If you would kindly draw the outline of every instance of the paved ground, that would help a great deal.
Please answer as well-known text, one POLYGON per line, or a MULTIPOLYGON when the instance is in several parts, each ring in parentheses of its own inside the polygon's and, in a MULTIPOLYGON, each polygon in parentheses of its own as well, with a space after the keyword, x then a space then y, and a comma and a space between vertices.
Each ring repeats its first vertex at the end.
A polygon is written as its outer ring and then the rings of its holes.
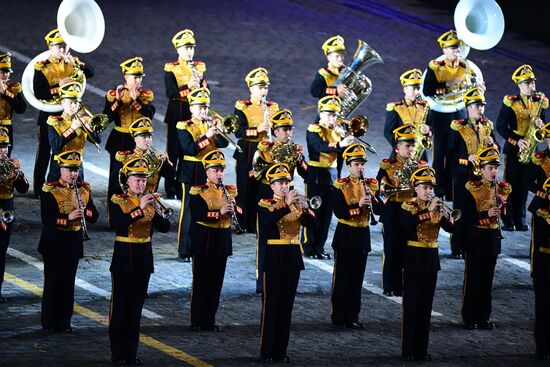
MULTIPOLYGON (((198 42, 196 58, 207 62, 207 75, 212 87, 212 107, 224 114, 232 112, 234 100, 248 98, 243 78, 249 70, 259 65, 269 68, 272 80, 270 97, 296 113, 295 141, 305 143, 305 127, 314 117, 315 101, 309 94, 309 83, 324 60, 320 45, 331 35, 340 34, 346 38, 349 59, 357 39, 364 40, 380 53, 386 63, 373 66, 365 72, 373 81, 374 91, 358 112, 368 115, 371 125, 367 140, 377 148, 380 156, 371 158, 367 172, 374 177, 379 159, 390 153, 381 135, 386 102, 401 98, 398 77, 406 68, 424 67, 429 59, 439 56, 436 38, 452 26, 452 15, 428 8, 414 1, 402 2, 396 0, 330 1, 275 0, 271 1, 200 2, 185 8, 179 0, 156 2, 100 2, 106 21, 106 36, 98 50, 80 57, 95 67, 97 76, 89 81, 85 101, 93 113, 102 110, 104 91, 121 82, 119 62, 137 55, 144 57, 147 76, 144 85, 154 90, 157 109, 155 147, 160 150, 166 142, 162 115, 167 105, 163 85, 163 63, 176 58, 170 40, 175 32, 186 27, 194 29, 198 42)), ((27 195, 15 198, 18 218, 8 258, 3 293, 10 301, 0 307, 0 365, 95 366, 108 365, 109 353, 106 320, 110 290, 109 265, 114 234, 106 231, 104 218, 90 228, 92 240, 86 243, 86 256, 80 263, 76 293, 77 308, 73 320, 76 334, 44 334, 39 327, 42 266, 36 247, 40 231, 39 202, 27 195)), ((148 365, 253 365, 258 364, 260 301, 254 293, 254 237, 250 235, 234 236, 234 256, 229 260, 218 319, 225 328, 224 333, 196 333, 188 330, 191 266, 177 261, 174 247, 176 231, 155 235, 155 267, 144 312, 140 354, 148 365)), ((498 328, 493 331, 465 331, 460 328, 460 301, 463 261, 448 259, 448 237, 441 236, 442 269, 434 302, 430 351, 437 366, 538 365, 533 358, 533 293, 530 285, 528 257, 529 233, 505 233, 503 254, 497 265, 494 289, 493 318, 498 328)), ((400 299, 381 296, 381 227, 373 227, 373 250, 368 260, 361 318, 367 330, 359 332, 333 331, 328 317, 332 262, 307 261, 294 308, 290 352, 296 365, 399 366, 400 299)), ((470 57, 483 71, 488 87, 487 116, 495 120, 503 93, 515 93, 509 74, 524 61, 534 66, 540 89, 544 91, 550 75, 549 47, 508 32, 498 46, 488 51, 472 50, 470 57)), ((0 49, 10 49, 14 56, 14 80, 19 80, 26 63, 44 49, 43 36, 54 26, 58 1, 22 1, 3 4, 4 15, 0 27, 0 49)), ((14 156, 22 158, 24 171, 31 177, 34 160, 36 110, 31 108, 16 119, 14 156)), ((87 148, 86 178, 91 182, 100 211, 105 214, 107 154, 87 148)), ((234 182, 234 172, 230 167, 227 182, 234 182)), ((513 21, 514 14, 506 14, 507 21, 513 21)))

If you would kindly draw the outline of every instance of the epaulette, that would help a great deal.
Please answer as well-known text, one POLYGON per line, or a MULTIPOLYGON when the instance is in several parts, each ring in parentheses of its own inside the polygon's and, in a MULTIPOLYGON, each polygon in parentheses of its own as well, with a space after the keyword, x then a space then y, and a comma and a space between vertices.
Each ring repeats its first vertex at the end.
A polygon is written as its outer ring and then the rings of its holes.
POLYGON ((244 110, 245 106, 251 105, 253 103, 249 100, 238 100, 240 101, 236 101, 235 105, 235 109, 240 110, 244 110))
POLYGON ((414 214, 415 212, 416 214, 418 203, 414 200, 409 200, 411 201, 407 201, 403 202, 401 207, 406 211, 414 214))
POLYGON ((106 96, 107 101, 110 103, 114 102, 116 98, 116 90, 114 89, 110 89, 112 90, 108 90, 106 96))
POLYGON ((122 204, 127 199, 128 195, 126 194, 113 194, 111 198, 111 202, 118 205, 122 204))
POLYGON ((139 92, 139 97, 144 101, 146 101, 151 102, 154 98, 154 94, 152 90, 146 89, 140 89, 139 92))
POLYGON ((417 161, 417 162, 420 168, 421 167, 425 166, 429 163, 426 161, 421 159, 417 161))
POLYGON ((172 72, 174 69, 174 67, 179 65, 179 61, 173 61, 175 62, 171 62, 165 63, 164 70, 166 72, 172 72))
POLYGON ((59 186, 59 182, 46 182, 43 184, 42 191, 46 192, 50 192, 53 189, 59 186))
POLYGON ((61 116, 49 116, 47 120, 47 124, 51 126, 55 126, 61 121, 63 121, 63 117, 61 116))
POLYGON ((507 107, 511 107, 514 101, 515 101, 519 98, 517 96, 513 95, 507 95, 503 97, 503 104, 507 106, 507 107))
POLYGON ((393 111, 397 105, 402 105, 403 103, 403 101, 398 101, 400 102, 391 102, 387 104, 386 109, 388 111, 393 111))
POLYGON ((198 185, 196 186, 192 186, 190 189, 189 194, 192 195, 196 195, 200 193, 204 188, 209 187, 206 185, 198 185))
POLYGON ((268 101, 266 102, 267 106, 273 106, 278 105, 276 102, 270 101, 268 101))
POLYGON ((414 102, 418 105, 426 106, 429 103, 425 100, 421 100, 419 99, 414 102))
POLYGON ((469 191, 476 191, 480 189, 483 184, 484 183, 480 180, 476 181, 468 181, 465 185, 466 189, 469 191))
POLYGON ((431 60, 429 63, 429 68, 433 70, 435 70, 441 66, 444 66, 445 64, 444 60, 431 60))
POLYGON ((533 164, 540 166, 544 161, 544 160, 547 156, 547 155, 546 151, 540 151, 542 152, 537 152, 532 155, 532 159, 533 164))
POLYGON ((279 107, 278 103, 274 102, 269 102, 268 100, 267 105, 269 109, 269 110, 274 111, 278 111, 279 109, 279 107))
POLYGON ((321 131, 321 126, 318 124, 310 124, 308 127, 308 131, 316 133, 320 133, 321 131))
POLYGON ((341 189, 348 183, 350 179, 348 178, 339 178, 335 180, 333 184, 334 187, 340 190, 341 189))
POLYGON ((127 157, 125 157, 133 152, 128 150, 126 151, 117 151, 115 155, 115 159, 120 162, 124 162, 127 157))
POLYGON ((42 60, 44 61, 39 61, 34 64, 35 71, 36 70, 41 71, 49 62, 49 60, 42 60))
POLYGON ((237 192, 237 187, 233 185, 225 185, 225 187, 228 192, 231 196, 237 196, 238 190, 237 192))
POLYGON ((81 181, 83 182, 77 182, 77 186, 80 187, 84 188, 85 190, 90 191, 91 187, 90 183, 85 181, 81 181))
POLYGON ((465 120, 453 120, 450 125, 451 129, 456 130, 454 131, 459 131, 461 128, 467 124, 465 120))
POLYGON ((331 76, 332 75, 333 75, 332 73, 325 68, 322 68, 318 70, 319 74, 325 78, 327 78, 331 76))
POLYGON ((269 149, 274 143, 270 141, 260 141, 262 142, 258 143, 258 150, 262 152, 268 151, 269 149))
POLYGON ((501 188, 502 192, 506 194, 511 192, 512 188, 510 184, 506 182, 502 181, 497 181, 497 185, 501 188))
POLYGON ((264 198, 259 201, 258 205, 264 208, 272 208, 273 204, 276 201, 273 199, 268 199, 264 198))
POLYGON ((22 87, 21 83, 17 82, 10 82, 7 84, 10 89, 11 87, 11 90, 17 93, 21 93, 22 89, 22 87))
POLYGON ((200 61, 194 61, 194 65, 196 70, 202 73, 206 72, 206 66, 204 62, 200 61))
POLYGON ((185 130, 192 124, 192 120, 190 118, 189 120, 183 121, 181 121, 177 122, 176 127, 178 129, 185 130))
POLYGON ((459 66, 463 67, 467 67, 468 65, 467 63, 462 60, 459 60, 459 66))
POLYGON ((366 178, 365 181, 369 186, 371 190, 376 192, 377 191, 379 190, 379 185, 378 180, 377 180, 374 178, 366 178))
POLYGON ((387 159, 382 159, 382 161, 380 163, 380 168, 384 169, 385 170, 389 168, 392 164, 396 162, 396 159, 394 158, 385 158, 387 159))

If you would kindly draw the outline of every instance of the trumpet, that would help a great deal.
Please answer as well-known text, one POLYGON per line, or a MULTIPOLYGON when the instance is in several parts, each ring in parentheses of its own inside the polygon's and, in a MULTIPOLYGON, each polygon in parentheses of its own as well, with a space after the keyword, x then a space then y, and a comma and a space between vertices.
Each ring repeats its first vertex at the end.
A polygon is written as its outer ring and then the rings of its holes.
POLYGON ((239 118, 235 115, 231 115, 223 116, 212 109, 209 109, 210 116, 207 117, 206 120, 210 126, 215 126, 217 129, 219 134, 229 142, 239 153, 243 152, 240 146, 232 139, 227 135, 234 133, 238 129, 239 125, 239 118), (219 119, 219 124, 215 121, 219 119))
POLYGON ((0 209, 0 222, 2 222, 8 224, 13 222, 15 218, 15 216, 14 211, 8 210, 0 209))
POLYGON ((319 196, 314 196, 310 198, 298 193, 298 199, 301 207, 308 207, 315 210, 321 207, 322 203, 322 198, 319 196))
POLYGON ((359 138, 360 137, 366 135, 368 131, 369 122, 366 116, 361 115, 357 115, 348 120, 341 117, 337 119, 337 125, 340 129, 336 132, 343 138, 348 136, 352 136, 358 141, 365 145, 366 149, 370 151, 372 154, 376 155, 377 153, 374 147, 365 141, 359 138), (346 131, 343 127, 343 124, 347 124, 349 128, 346 131))
MULTIPOLYGON (((436 199, 438 200, 437 207, 443 216, 448 220, 452 219, 453 221, 457 221, 461 218, 462 214, 461 210, 459 209, 453 209, 446 204, 440 199, 436 199)), ((428 196, 430 203, 433 199, 432 195, 428 196)))
POLYGON ((163 205, 158 197, 155 193, 148 191, 150 192, 145 192, 145 194, 150 194, 153 196, 154 200, 151 204, 155 210, 158 215, 165 219, 169 219, 173 214, 174 213, 173 209, 169 208, 167 208, 163 205))

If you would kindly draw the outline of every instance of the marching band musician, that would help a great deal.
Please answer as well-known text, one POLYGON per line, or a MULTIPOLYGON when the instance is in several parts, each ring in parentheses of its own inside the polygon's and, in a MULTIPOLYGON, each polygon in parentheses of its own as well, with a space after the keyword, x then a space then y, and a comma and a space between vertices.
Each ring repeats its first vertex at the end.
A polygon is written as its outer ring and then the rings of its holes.
POLYGON ((60 178, 57 182, 45 182, 41 196, 41 216, 43 225, 38 250, 42 255, 44 263, 44 288, 42 302, 41 324, 44 330, 58 332, 72 332, 71 319, 73 311, 75 278, 79 261, 83 256, 84 223, 96 223, 98 216, 98 212, 91 197, 90 184, 78 181, 78 173, 82 164, 81 153, 77 150, 67 150, 55 156, 60 166, 60 178))
POLYGON ((546 149, 535 153, 531 156, 531 161, 526 168, 526 172, 523 181, 523 185, 527 186, 531 192, 538 196, 541 195, 544 197, 544 193, 539 190, 541 186, 550 175, 550 122, 547 122, 541 129, 543 136, 545 136, 546 149))
POLYGON ((534 137, 526 136, 529 128, 533 123, 537 128, 542 128, 545 112, 549 105, 548 98, 541 93, 536 93, 535 75, 530 65, 522 65, 516 69, 512 75, 512 79, 519 89, 519 95, 506 95, 503 100, 497 120, 497 129, 499 133, 505 140, 503 152, 506 156, 505 165, 505 180, 511 184, 514 189, 507 204, 507 209, 503 221, 502 230, 511 231, 515 230, 522 231, 527 231, 528 227, 525 222, 528 188, 523 182, 526 165, 519 162, 518 157, 520 152, 527 148, 527 141, 534 137))
POLYGON ((122 173, 125 177, 128 188, 126 194, 116 194, 111 197, 113 205, 111 212, 112 223, 116 231, 114 250, 110 269, 112 280, 112 292, 109 316, 109 334, 111 353, 111 361, 116 365, 130 365, 139 366, 143 365, 142 361, 136 357, 139 340, 140 321, 143 304, 146 296, 150 275, 154 271, 152 247, 151 239, 153 228, 164 233, 168 232, 170 225, 169 220, 162 217, 156 210, 154 204, 158 197, 155 193, 145 193, 148 171, 147 162, 139 157, 127 161, 122 168, 122 173))
POLYGON ((241 147, 242 152, 235 150, 233 157, 236 161, 236 170, 237 184, 240 194, 237 198, 238 205, 244 209, 243 227, 251 233, 255 232, 258 196, 258 188, 259 182, 255 179, 252 164, 254 155, 258 148, 258 143, 269 140, 270 119, 279 108, 278 103, 266 101, 270 83, 267 70, 261 66, 252 70, 246 75, 245 80, 250 92, 250 100, 238 100, 235 105, 235 114, 239 119, 239 126, 234 135, 239 139, 237 144, 241 147))
POLYGON ((469 193, 466 198, 465 214, 463 219, 466 223, 465 230, 469 236, 464 249, 465 255, 465 269, 461 311, 465 330, 478 329, 491 330, 495 328, 495 324, 490 322, 492 285, 497 257, 501 250, 501 237, 499 216, 512 189, 510 184, 496 180, 499 164, 500 166, 499 151, 492 147, 481 150, 478 154, 482 175, 481 180, 467 182, 466 187, 469 193))
POLYGON ((540 185, 536 196, 534 196, 528 209, 533 214, 532 227, 533 233, 531 237, 531 275, 533 282, 535 293, 535 326, 534 330, 536 351, 536 358, 544 360, 550 360, 550 318, 548 314, 548 309, 550 309, 550 199, 550 178, 547 178, 542 185, 540 185))
MULTIPOLYGON (((106 95, 106 100, 103 113, 107 115, 110 121, 113 121, 115 125, 110 134, 106 143, 105 148, 110 154, 110 159, 108 193, 109 198, 118 191, 118 177, 119 173, 115 154, 119 151, 132 150, 136 147, 134 141, 128 129, 129 125, 140 117, 147 117, 152 119, 156 110, 152 102, 155 94, 150 90, 141 88, 144 75, 143 59, 140 57, 135 57, 125 61, 120 64, 125 83, 118 86, 114 89, 109 90, 106 95)), ((111 204, 110 202, 107 209, 110 210, 111 204)), ((110 216, 108 220, 110 223, 110 216)))
MULTIPOLYGON (((125 163, 132 159, 139 157, 147 161, 149 173, 147 177, 147 182, 145 190, 146 193, 153 192, 157 192, 161 176, 167 179, 174 176, 174 169, 172 163, 165 152, 155 151, 152 147, 152 139, 154 130, 152 124, 151 119, 147 117, 140 117, 131 124, 128 129, 135 142, 135 148, 131 151, 118 151, 115 156, 119 170, 123 167, 125 163)), ((120 190, 116 192, 120 194, 122 189, 119 184, 120 190)))
POLYGON ((305 229, 304 234, 304 256, 325 260, 332 257, 324 252, 324 245, 328 236, 328 231, 332 217, 331 196, 334 181, 337 177, 337 158, 344 148, 352 144, 354 140, 353 136, 342 137, 343 128, 337 123, 337 115, 341 110, 339 97, 334 96, 327 96, 320 99, 318 103, 318 110, 320 119, 318 124, 309 124, 306 136, 309 157, 308 170, 306 181, 306 193, 308 197, 320 196, 323 204, 315 211, 319 226, 315 229, 305 229))
POLYGON ((411 183, 414 188, 415 196, 412 200, 403 202, 401 216, 406 239, 403 272, 403 309, 401 343, 401 356, 403 360, 416 360, 427 361, 431 360, 431 356, 427 353, 432 306, 437 280, 437 274, 440 269, 437 241, 440 227, 449 233, 454 230, 454 219, 442 214, 440 205, 444 205, 439 198, 434 198, 435 174, 433 168, 425 166, 418 169, 411 175, 411 183))
MULTIPOLYGON (((169 100, 166 114, 164 122, 167 124, 167 152, 170 161, 177 167, 180 157, 176 126, 179 121, 188 121, 191 117, 191 113, 189 107, 189 102, 187 96, 192 90, 200 87, 207 88, 208 86, 204 76, 206 69, 205 62, 194 60, 194 56, 196 43, 194 32, 189 29, 184 29, 176 33, 172 39, 172 42, 178 54, 178 60, 173 62, 166 63, 164 69, 165 72, 164 77, 166 95, 169 100)), ((181 200, 182 194, 182 188, 174 178, 165 178, 165 189, 167 198, 172 198, 176 197, 181 200)))
MULTIPOLYGON (((448 164, 452 166, 453 178, 452 195, 454 208, 463 210, 467 194, 465 183, 479 178, 477 153, 487 147, 498 148, 494 134, 494 124, 484 116, 486 102, 483 90, 476 87, 470 89, 464 94, 463 98, 467 111, 467 118, 462 120, 455 120, 451 122, 451 130, 448 145, 448 164)), ((460 258, 463 250, 466 233, 463 228, 464 222, 459 220, 456 224, 457 230, 451 237, 451 256, 456 259, 460 258)))
POLYGON ((387 198, 381 211, 380 220, 383 225, 384 252, 383 263, 383 293, 387 296, 402 296, 402 259, 406 241, 401 224, 400 212, 402 203, 412 198, 413 190, 410 186, 410 175, 420 166, 427 165, 424 161, 415 162, 410 158, 415 142, 415 128, 411 125, 402 125, 394 130, 394 138, 396 142, 396 157, 384 159, 380 162, 380 168, 376 178, 381 183, 380 194, 387 198))
MULTIPOLYGON (((425 96, 435 97, 454 92, 469 83, 471 71, 467 64, 467 60, 460 58, 460 51, 459 47, 462 42, 458 37, 455 30, 451 30, 439 36, 438 41, 445 57, 443 61, 431 60, 428 66, 423 86, 423 92, 425 96)), ((455 112, 439 112, 432 109, 429 116, 433 133, 433 167, 436 172, 438 186, 436 194, 440 197, 446 196, 450 201, 451 193, 451 166, 449 161, 447 147, 450 131, 450 123, 454 120, 460 120, 466 118, 466 112, 463 108, 455 112)), ((476 85, 485 91, 484 85, 480 83, 476 85)))
POLYGON ((5 126, 0 126, 0 164, 4 170, 9 170, 0 177, 0 210, 3 211, 0 221, 0 303, 6 303, 6 298, 1 296, 1 290, 4 277, 5 265, 5 257, 10 241, 13 218, 7 220, 6 213, 14 213, 14 204, 13 193, 15 189, 20 193, 26 193, 29 187, 29 183, 21 169, 19 160, 14 158, 10 158, 8 153, 10 144, 9 129, 5 126))
POLYGON ((379 190, 378 181, 373 178, 363 178, 367 157, 364 145, 355 143, 346 148, 342 154, 349 171, 349 177, 334 180, 334 188, 332 192, 332 206, 334 213, 338 220, 332 244, 335 260, 331 301, 331 318, 333 325, 339 328, 363 329, 363 324, 359 322, 359 315, 361 307, 361 292, 368 254, 371 250, 370 231, 369 227, 374 210, 378 213, 380 201, 372 197, 379 190))
POLYGON ((11 53, 0 53, 0 125, 8 128, 10 143, 8 147, 8 157, 12 156, 11 155, 13 141, 13 133, 12 118, 14 112, 20 114, 24 113, 26 110, 26 104, 23 97, 21 84, 17 82, 9 82, 10 75, 13 71, 11 68, 11 53))
MULTIPOLYGON (((426 101, 419 100, 422 74, 421 70, 417 69, 411 69, 403 73, 400 77, 400 81, 403 88, 404 99, 398 102, 392 102, 387 104, 386 111, 386 118, 384 130, 384 136, 392 147, 392 152, 389 158, 395 158, 396 154, 394 149, 396 144, 393 131, 398 127, 405 124, 411 124, 415 126, 415 129, 419 130, 423 136, 431 137, 431 132, 428 120, 428 116, 429 108, 426 101)), ((421 159, 426 160, 427 154, 423 153, 421 159)))
POLYGON ((292 177, 288 168, 285 164, 274 164, 266 171, 266 176, 269 181, 274 194, 271 198, 262 198, 258 204, 259 227, 259 246, 265 249, 265 255, 261 264, 263 284, 263 295, 260 348, 262 361, 266 363, 276 362, 289 363, 291 358, 287 355, 287 348, 289 339, 292 310, 300 275, 300 271, 304 269, 304 265, 301 254, 299 237, 301 226, 315 227, 315 215, 311 209, 307 208, 299 194, 293 190, 289 190, 292 177))
POLYGON ((192 116, 190 120, 177 122, 177 131, 181 157, 178 167, 177 177, 182 186, 183 193, 179 220, 178 239, 178 249, 179 257, 185 262, 191 262, 190 242, 191 238, 190 228, 191 224, 191 215, 189 211, 189 191, 192 186, 201 185, 206 181, 206 174, 201 159, 209 152, 218 148, 228 147, 228 141, 218 133, 217 124, 217 119, 209 117, 208 113, 210 104, 210 91, 206 88, 196 88, 187 95, 192 116))
MULTIPOLYGON (((101 141, 101 135, 90 128, 88 129, 94 134, 91 138, 82 125, 83 122, 89 124, 89 116, 79 116, 80 105, 81 85, 78 81, 67 79, 60 81, 59 93, 63 110, 62 115, 56 116, 49 116, 47 120, 49 140, 52 152, 52 158, 50 162, 50 168, 47 178, 48 182, 58 181, 60 174, 59 166, 54 157, 60 153, 67 150, 78 150, 83 157, 86 140, 99 144, 101 141)), ((79 170, 79 180, 83 180, 84 175, 83 170, 79 170)))
POLYGON ((193 275, 191 305, 191 325, 193 331, 221 331, 221 326, 215 324, 215 315, 218 309, 228 255, 232 256, 232 246, 231 229, 232 215, 242 214, 241 208, 236 205, 237 187, 228 185, 222 187, 226 163, 224 153, 218 149, 208 152, 202 159, 202 163, 206 172, 207 179, 205 184, 198 186, 194 186, 190 189, 189 206, 193 220, 191 236, 191 252, 193 256, 193 275))
MULTIPOLYGON (((34 65, 35 71, 33 81, 33 88, 36 99, 54 102, 59 98, 59 82, 64 79, 73 77, 81 80, 81 73, 87 78, 93 77, 94 73, 92 68, 67 52, 67 46, 60 34, 58 29, 54 29, 45 36, 45 40, 50 52, 50 56, 47 60, 38 62, 34 65)), ((34 170, 34 177, 33 182, 34 194, 37 198, 41 193, 50 160, 51 149, 49 139, 47 120, 51 113, 40 110, 37 123, 38 127, 38 137, 39 143, 37 149, 37 153, 34 170)))

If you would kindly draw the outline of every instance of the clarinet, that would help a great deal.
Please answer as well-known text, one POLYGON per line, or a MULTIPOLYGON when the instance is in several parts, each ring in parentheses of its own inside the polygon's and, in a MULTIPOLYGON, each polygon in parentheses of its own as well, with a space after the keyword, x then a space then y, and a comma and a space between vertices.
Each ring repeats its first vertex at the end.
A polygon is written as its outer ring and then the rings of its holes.
MULTIPOLYGON (((236 231, 236 234, 242 234, 245 232, 241 227, 238 221, 237 215, 236 215, 235 211, 231 211, 231 219, 236 231)), ((226 188, 224 184, 220 180, 220 187, 222 188, 222 192, 225 200, 229 203, 229 195, 226 188)))
MULTIPOLYGON (((494 188, 495 203, 495 207, 499 207, 501 203, 500 202, 498 194, 498 189, 496 179, 496 178, 497 177, 493 178, 493 182, 492 184, 494 188)), ((504 238, 501 231, 500 217, 498 215, 497 217, 498 231, 497 235, 497 239, 502 239, 504 238)))
MULTIPOLYGON (((368 204, 366 208, 370 215, 370 224, 374 225, 378 224, 378 223, 374 215, 372 205, 370 204, 368 204)), ((363 188, 365 195, 368 195, 368 188, 365 180, 362 174, 359 177, 363 186, 363 188)))
MULTIPOLYGON (((85 241, 89 240, 90 238, 88 234, 86 221, 84 215, 82 218, 81 216, 81 221, 82 239, 85 241)), ((77 180, 74 180, 71 185, 73 190, 74 190, 77 202, 77 208, 80 209, 86 209, 81 207, 80 196, 78 189, 77 180)))
MULTIPOLYGON (((270 117, 269 119, 269 114, 268 110, 266 97, 264 97, 261 102, 262 104, 263 113, 264 121, 269 123, 270 117)), ((268 141, 271 141, 272 139, 271 129, 269 126, 267 132, 268 141)))

